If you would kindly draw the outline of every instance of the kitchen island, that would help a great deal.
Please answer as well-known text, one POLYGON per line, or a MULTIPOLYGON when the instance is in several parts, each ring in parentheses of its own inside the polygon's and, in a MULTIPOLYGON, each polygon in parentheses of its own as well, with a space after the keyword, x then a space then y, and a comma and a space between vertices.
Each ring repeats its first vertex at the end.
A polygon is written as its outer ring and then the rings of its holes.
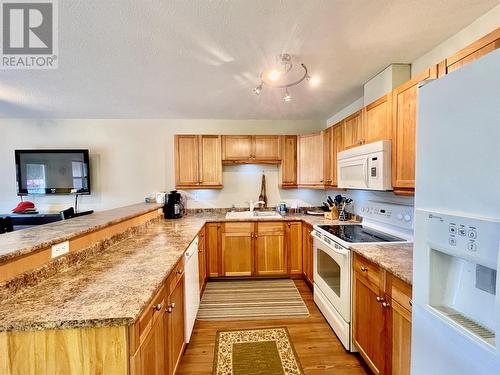
MULTIPOLYGON (((36 281, 30 280, 25 284, 19 283, 11 289, 8 280, 3 285, 3 298, 0 304, 0 372, 5 374, 24 372, 29 373, 41 368, 40 373, 46 372, 46 366, 54 366, 62 371, 86 373, 113 371, 117 373, 147 373, 147 365, 144 361, 148 347, 155 339, 166 343, 166 353, 172 357, 168 360, 170 374, 175 370, 182 347, 177 338, 169 336, 180 330, 171 310, 172 298, 177 299, 176 311, 180 311, 183 281, 183 254, 195 237, 210 223, 248 222, 248 219, 226 220, 224 210, 207 211, 192 213, 178 220, 164 220, 159 214, 157 205, 135 205, 92 218, 92 215, 47 225, 48 233, 40 231, 44 226, 25 230, 23 245, 12 249, 12 238, 0 239, 0 253, 7 259, 24 254, 31 254, 49 245, 99 231, 145 214, 151 214, 147 221, 130 228, 123 228, 123 234, 111 233, 111 239, 101 240, 98 252, 91 246, 75 253, 91 253, 70 263, 58 262, 46 264, 42 268, 55 268, 54 272, 42 273, 36 281), (83 363, 76 358, 84 358, 87 350, 93 350, 93 364, 83 363), (61 349, 69 359, 65 362, 56 361, 55 346, 61 354, 61 349), (155 333, 161 325, 164 337, 159 339, 155 333), (54 234, 54 239, 49 238, 48 232, 54 234), (42 358, 39 353, 45 353, 48 357, 42 358)), ((295 214, 272 220, 272 222, 303 223, 308 226, 316 224, 333 224, 338 222, 307 215, 295 214)), ((266 218, 251 221, 271 222, 266 218)), ((158 357, 163 354, 153 351, 158 357)))

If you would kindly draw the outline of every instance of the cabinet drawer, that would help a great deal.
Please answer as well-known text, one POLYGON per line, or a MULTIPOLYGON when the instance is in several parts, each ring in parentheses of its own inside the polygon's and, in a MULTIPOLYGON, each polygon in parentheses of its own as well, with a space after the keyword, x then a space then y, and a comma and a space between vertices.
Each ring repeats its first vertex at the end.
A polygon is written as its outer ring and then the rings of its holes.
POLYGON ((225 223, 224 230, 224 231, 227 235, 229 233, 234 234, 248 234, 253 232, 253 222, 233 222, 231 223, 225 223))
POLYGON ((359 255, 355 253, 354 264, 354 270, 359 276, 376 285, 381 287, 381 282, 383 279, 383 273, 380 267, 374 263, 359 255))
POLYGON ((397 302, 404 308, 410 312, 412 311, 412 289, 411 285, 410 285, 388 272, 387 271, 386 282, 386 293, 391 296, 392 299, 397 302))
POLYGON ((165 306, 166 295, 166 291, 164 286, 162 286, 159 292, 155 296, 151 302, 141 316, 136 324, 138 327, 139 342, 142 342, 145 336, 148 333, 158 316, 160 316, 164 310, 165 306))
POLYGON ((258 222, 257 225, 257 233, 262 235, 269 234, 284 234, 284 223, 282 222, 258 222))
POLYGON ((170 294, 175 288, 178 283, 182 278, 184 274, 184 258, 183 256, 172 270, 168 277, 167 281, 168 293, 170 294))

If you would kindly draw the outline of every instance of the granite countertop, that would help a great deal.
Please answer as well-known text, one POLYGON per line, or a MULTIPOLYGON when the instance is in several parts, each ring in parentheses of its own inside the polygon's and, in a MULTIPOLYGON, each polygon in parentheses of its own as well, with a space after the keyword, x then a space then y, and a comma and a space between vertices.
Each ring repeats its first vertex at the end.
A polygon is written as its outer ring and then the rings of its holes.
POLYGON ((0 237, 0 263, 19 256, 24 255, 83 234, 94 231, 113 224, 156 210, 163 206, 155 203, 148 204, 141 203, 115 209, 97 212, 87 215, 70 219, 3 234, 0 237))
POLYGON ((412 285, 413 265, 413 243, 405 243, 371 244, 352 244, 351 249, 357 253, 370 260, 409 284, 412 285))
MULTIPOLYGON (((14 331, 128 325, 133 324, 144 310, 189 245, 206 222, 235 221, 225 219, 225 213, 205 212, 189 215, 177 220, 161 220, 153 222, 142 230, 110 246, 97 255, 89 258, 48 278, 33 286, 24 289, 0 301, 0 331, 14 331)), ((406 281, 411 281, 411 244, 397 247, 389 254, 386 246, 382 249, 368 245, 353 250, 378 263, 406 281), (409 274, 407 264, 410 259, 409 274)), ((312 225, 319 224, 336 224, 337 220, 326 220, 322 217, 299 214, 292 214, 280 219, 286 221, 304 221, 312 225)), ((116 215, 103 216, 100 220, 93 220, 85 226, 83 222, 74 227, 83 232, 118 219, 116 215)), ((156 205, 135 205, 136 209, 126 208, 121 213, 138 212, 142 209, 146 211, 156 209, 156 205)), ((56 231, 60 237, 66 235, 56 231)), ((53 224, 43 225, 46 229, 53 224)), ((54 241, 47 237, 47 242, 54 241)))

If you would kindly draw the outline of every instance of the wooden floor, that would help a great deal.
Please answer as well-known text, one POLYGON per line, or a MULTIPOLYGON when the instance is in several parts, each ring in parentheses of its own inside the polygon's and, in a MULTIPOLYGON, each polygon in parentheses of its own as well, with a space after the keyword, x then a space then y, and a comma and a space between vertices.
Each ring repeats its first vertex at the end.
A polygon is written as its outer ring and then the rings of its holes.
POLYGON ((351 354, 346 351, 314 303, 312 293, 303 280, 296 280, 296 284, 310 312, 310 316, 306 318, 275 320, 234 321, 196 321, 191 340, 178 368, 177 375, 207 375, 212 373, 215 338, 217 330, 234 329, 243 329, 265 327, 287 327, 304 371, 306 375, 335 374, 368 374, 369 371, 358 355, 351 354))

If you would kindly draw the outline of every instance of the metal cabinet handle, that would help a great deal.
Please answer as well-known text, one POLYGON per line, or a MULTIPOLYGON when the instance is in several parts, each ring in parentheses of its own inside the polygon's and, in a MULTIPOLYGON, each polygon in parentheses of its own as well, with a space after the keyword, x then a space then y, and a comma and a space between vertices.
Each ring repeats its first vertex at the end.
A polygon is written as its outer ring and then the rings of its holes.
POLYGON ((413 304, 411 298, 409 301, 409 305, 412 306, 413 304))
POLYGON ((377 302, 383 302, 384 300, 384 298, 382 297, 377 296, 376 298, 377 302))
POLYGON ((360 267, 360 268, 362 272, 367 272, 368 270, 368 268, 363 266, 360 267))
POLYGON ((153 306, 153 310, 158 311, 160 311, 162 307, 162 304, 158 304, 153 306))
POLYGON ((386 302, 382 302, 382 306, 385 308, 389 308, 390 306, 390 304, 386 302))

